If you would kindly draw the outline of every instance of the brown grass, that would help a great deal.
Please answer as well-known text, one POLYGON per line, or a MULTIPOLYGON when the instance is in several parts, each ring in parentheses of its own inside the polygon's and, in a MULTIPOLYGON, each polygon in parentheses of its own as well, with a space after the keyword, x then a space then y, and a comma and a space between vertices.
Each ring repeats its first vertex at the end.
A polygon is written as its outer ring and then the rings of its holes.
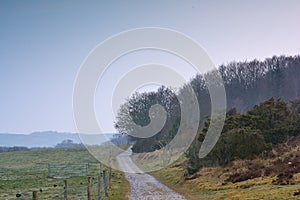
MULTIPOLYGON (((241 160, 233 162, 231 166, 225 167, 211 167, 203 168, 194 175, 185 179, 183 175, 185 171, 185 166, 177 163, 170 167, 151 173, 154 176, 160 181, 184 196, 188 199, 194 200, 203 199, 288 199, 300 199, 300 137, 295 137, 286 145, 279 145, 269 154, 253 160, 241 160)), ((182 159, 180 163, 184 163, 182 159)))

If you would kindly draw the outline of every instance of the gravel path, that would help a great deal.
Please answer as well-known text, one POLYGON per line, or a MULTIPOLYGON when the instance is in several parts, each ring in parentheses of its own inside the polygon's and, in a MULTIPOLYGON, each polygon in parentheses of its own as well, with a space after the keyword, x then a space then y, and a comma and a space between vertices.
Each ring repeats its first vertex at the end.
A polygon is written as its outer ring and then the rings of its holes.
POLYGON ((134 164, 130 157, 132 152, 130 147, 128 150, 122 153, 117 156, 117 160, 121 170, 125 172, 126 177, 130 183, 131 187, 131 193, 129 199, 132 200, 185 200, 185 198, 175 192, 156 180, 155 178, 145 173, 134 164))

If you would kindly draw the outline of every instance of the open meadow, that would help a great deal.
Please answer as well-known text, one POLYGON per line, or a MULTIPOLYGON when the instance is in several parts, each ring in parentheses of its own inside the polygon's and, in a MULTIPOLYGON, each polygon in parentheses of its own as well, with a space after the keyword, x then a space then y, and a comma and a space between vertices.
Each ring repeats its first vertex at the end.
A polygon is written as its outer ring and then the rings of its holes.
MULTIPOLYGON (((0 155, 0 200, 21 199, 32 199, 32 191, 38 191, 38 199, 63 199, 64 191, 64 180, 67 180, 67 191, 68 199, 76 200, 83 199, 87 199, 87 176, 91 176, 91 199, 97 199, 97 178, 101 170, 109 171, 107 167, 102 165, 100 170, 100 163, 84 148, 71 148, 67 149, 49 149, 2 153, 0 155), (17 199, 16 194, 21 195, 22 196, 17 199), (49 168, 50 168, 51 177, 49 173, 49 168)), ((101 189, 103 199, 126 199, 129 191, 129 185, 123 173, 116 170, 112 170, 111 186, 108 191, 108 197, 104 197, 103 188, 103 180, 101 183, 101 189)), ((99 147, 99 151, 104 151, 108 148, 99 147)))

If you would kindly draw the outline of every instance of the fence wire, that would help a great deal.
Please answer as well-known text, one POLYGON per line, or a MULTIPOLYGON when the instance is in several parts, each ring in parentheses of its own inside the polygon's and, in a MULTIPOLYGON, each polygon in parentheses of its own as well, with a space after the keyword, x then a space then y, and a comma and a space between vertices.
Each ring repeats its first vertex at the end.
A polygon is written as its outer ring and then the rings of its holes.
POLYGON ((107 187, 109 171, 107 167, 102 167, 100 163, 73 164, 57 165, 45 163, 47 164, 41 164, 26 168, 26 169, 23 168, 21 174, 18 169, 4 167, 0 168, 0 199, 8 199, 6 200, 14 199, 18 196, 25 200, 32 199, 32 192, 37 191, 38 195, 38 199, 64 199, 65 191, 65 185, 64 181, 67 180, 67 193, 68 199, 76 200, 87 199, 88 192, 87 178, 90 177, 90 194, 91 200, 98 200, 98 175, 100 178, 100 188, 102 199, 105 195, 104 188, 107 187), (4 184, 13 190, 4 196, 1 196, 1 184, 4 184), (103 169, 106 169, 106 180, 103 180, 103 169))

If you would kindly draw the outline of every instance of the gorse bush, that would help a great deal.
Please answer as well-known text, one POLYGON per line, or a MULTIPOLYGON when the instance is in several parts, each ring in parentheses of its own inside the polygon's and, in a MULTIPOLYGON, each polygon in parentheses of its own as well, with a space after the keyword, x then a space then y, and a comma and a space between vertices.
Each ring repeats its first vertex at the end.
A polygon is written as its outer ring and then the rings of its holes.
POLYGON ((277 100, 272 98, 256 106, 244 114, 237 113, 235 109, 228 111, 223 130, 217 143, 213 149, 208 155, 208 156, 202 159, 197 158, 199 150, 204 139, 210 122, 209 118, 202 131, 198 135, 196 141, 192 144, 190 148, 186 153, 187 158, 189 159, 188 174, 191 174, 195 172, 203 166, 219 165, 224 166, 230 164, 232 161, 240 159, 252 159, 264 152, 271 150, 273 145, 285 142, 291 137, 300 131, 295 125, 299 120, 299 115, 294 113, 287 103, 279 99, 277 100))

